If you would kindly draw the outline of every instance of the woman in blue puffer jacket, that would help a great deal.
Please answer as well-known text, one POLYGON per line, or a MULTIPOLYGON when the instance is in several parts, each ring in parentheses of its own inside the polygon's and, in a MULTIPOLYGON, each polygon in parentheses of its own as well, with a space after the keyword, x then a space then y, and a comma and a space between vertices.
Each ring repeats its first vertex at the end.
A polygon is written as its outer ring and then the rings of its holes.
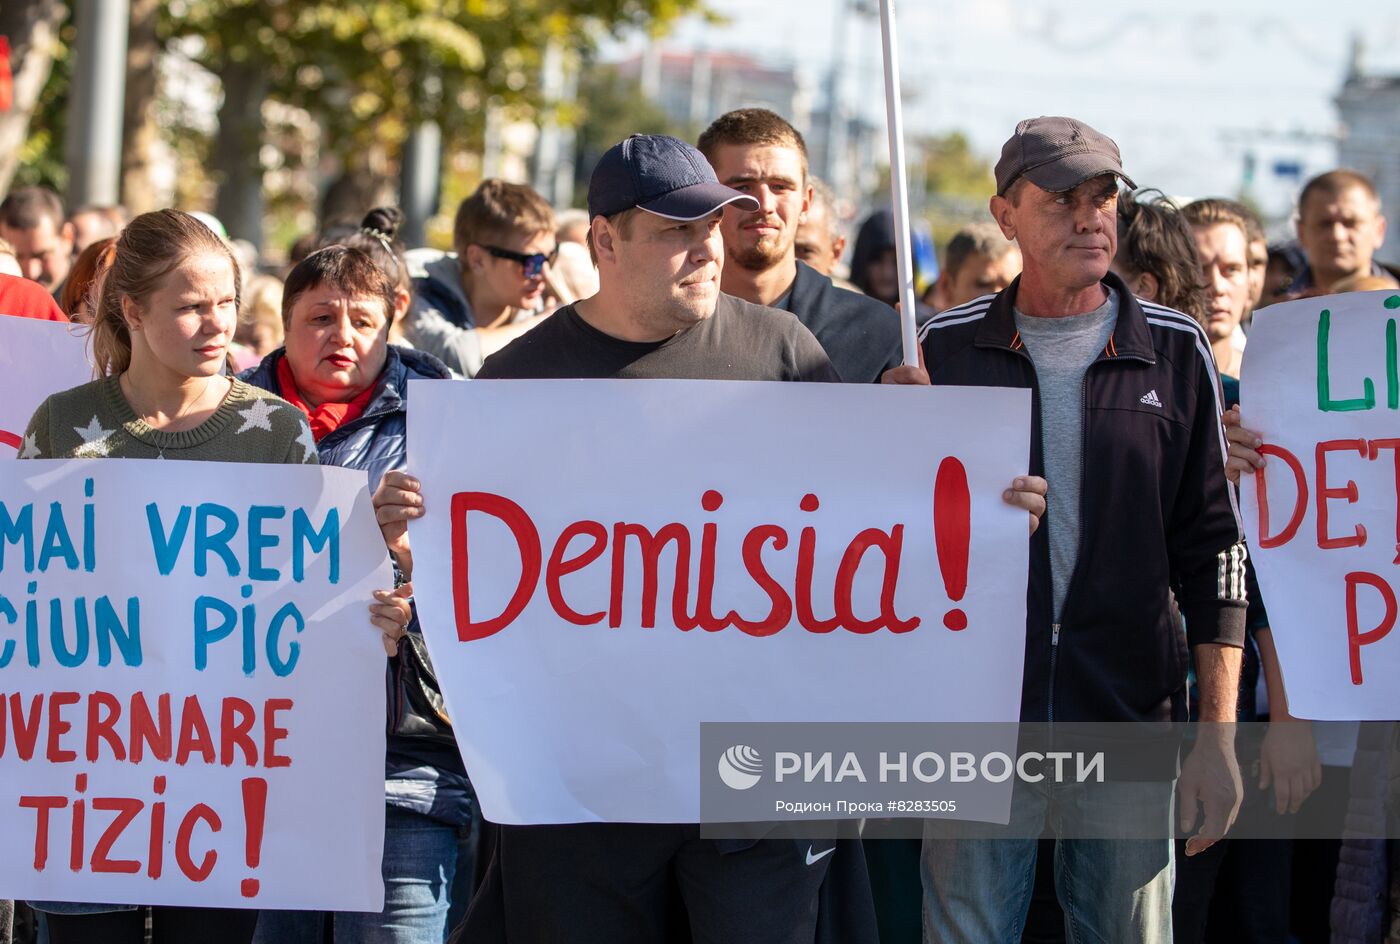
MULTIPOLYGON (((450 379, 452 373, 433 356, 388 343, 395 316, 405 307, 398 282, 378 252, 336 244, 312 253, 289 273, 282 301, 286 343, 241 378, 277 394, 307 412, 322 464, 366 470, 371 492, 386 471, 404 466, 406 458, 406 418, 410 379, 450 379)), ((329 924, 337 941, 375 940, 409 944, 440 944, 445 937, 460 832, 471 824, 473 797, 422 647, 416 615, 397 654, 389 660, 386 675, 389 708, 386 771, 386 832, 383 865, 386 904, 383 913, 347 913, 263 912, 255 941, 298 944, 321 941, 329 924)), ((392 218, 360 232, 384 248, 392 259, 392 218)))

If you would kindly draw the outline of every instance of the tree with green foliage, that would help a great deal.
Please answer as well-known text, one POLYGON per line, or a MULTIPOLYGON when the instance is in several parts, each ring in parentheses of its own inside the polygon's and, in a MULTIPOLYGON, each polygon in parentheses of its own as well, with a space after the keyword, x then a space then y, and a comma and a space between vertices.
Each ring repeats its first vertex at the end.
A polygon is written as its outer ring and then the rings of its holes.
POLYGON ((44 114, 51 109, 54 98, 60 94, 65 98, 67 86, 65 49, 59 33, 67 11, 57 0, 3 0, 0 4, 0 35, 8 49, 8 70, 11 76, 8 111, 0 112, 0 193, 6 192, 17 175, 21 184, 63 185, 67 179, 61 177, 63 148, 61 127, 46 124, 40 128, 40 140, 32 140, 29 131, 36 114, 44 114), (57 88, 51 92, 49 87, 53 79, 57 88))
POLYGON ((433 119, 444 129, 445 147, 479 147, 484 129, 484 110, 488 100, 527 109, 538 104, 541 57, 548 42, 561 41, 586 53, 601 36, 631 28, 658 29, 684 13, 698 9, 700 0, 363 0, 350 4, 283 0, 175 0, 166 6, 161 32, 167 40, 187 40, 196 48, 195 59, 221 78, 225 91, 214 152, 223 179, 218 210, 233 233, 253 229, 247 206, 263 175, 258 156, 262 139, 261 101, 268 98, 305 109, 320 124, 324 149, 342 158, 349 172, 365 172, 397 152, 412 125, 433 119))
MULTIPOLYGON (((495 102, 524 117, 541 108, 539 75, 544 49, 553 41, 586 58, 601 38, 638 29, 658 33, 682 14, 703 11, 703 0, 265 0, 165 0, 155 12, 154 34, 161 49, 176 49, 218 77, 224 87, 217 136, 208 153, 220 184, 217 211, 234 235, 256 235, 260 229, 263 150, 268 142, 262 103, 273 101, 303 110, 315 124, 322 154, 338 157, 348 172, 383 173, 394 164, 403 141, 417 121, 435 120, 443 130, 446 150, 481 148, 487 102, 495 102)), ((67 89, 55 87, 50 104, 27 136, 32 142, 61 128, 67 89)), ((157 92, 149 80, 137 100, 128 102, 127 128, 149 126, 157 92)), ((26 156, 31 170, 62 151, 41 140, 26 156)), ((23 0, 30 5, 55 6, 42 0, 23 0)))
POLYGON ((924 192, 930 196, 985 201, 995 192, 995 181, 992 165, 981 156, 974 153, 966 136, 960 131, 924 138, 917 145, 921 158, 916 172, 923 175, 924 192))

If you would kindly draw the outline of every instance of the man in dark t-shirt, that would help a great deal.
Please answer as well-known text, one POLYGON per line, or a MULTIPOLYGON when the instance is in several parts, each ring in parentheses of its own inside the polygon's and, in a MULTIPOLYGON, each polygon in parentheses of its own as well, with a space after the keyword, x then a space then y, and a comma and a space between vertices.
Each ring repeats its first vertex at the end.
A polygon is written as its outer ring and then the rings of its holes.
MULTIPOLYGON (((723 295, 718 287, 724 250, 718 228, 724 204, 755 201, 720 184, 696 149, 672 137, 635 135, 607 152, 595 170, 589 193, 589 247, 600 269, 598 294, 567 306, 486 360, 475 379, 626 378, 839 382, 839 378, 817 340, 793 315, 723 295)), ((823 940, 875 941, 876 933, 859 842, 784 838, 717 840, 701 838, 698 824, 583 824, 500 827, 482 886, 453 942, 666 942, 687 926, 696 941, 754 942, 816 942, 820 920, 823 940), (823 885, 839 875, 843 901, 829 908, 823 904, 823 885)), ((401 569, 412 569, 405 534, 385 521, 385 510, 404 499, 399 476, 375 493, 382 527, 401 569)))
POLYGON ((660 340, 628 340, 597 329, 572 305, 565 306, 544 322, 485 361, 477 379, 639 378, 837 382, 838 378, 817 340, 789 313, 748 303, 730 295, 718 294, 713 314, 684 330, 660 340))
MULTIPOLYGON (((754 199, 720 184, 699 151, 672 137, 635 135, 605 153, 590 180, 588 245, 599 269, 599 293, 562 309, 485 361, 476 379, 627 378, 837 382, 839 378, 815 337, 791 314, 721 294, 719 283, 724 254, 719 226, 724 205, 757 205, 754 199)), ((698 824, 583 823, 500 827, 483 883, 453 941, 553 944, 558 941, 657 944, 690 934, 697 942, 873 942, 877 935, 859 840, 702 839, 698 824)), ((388 473, 373 497, 386 542, 407 578, 413 570, 405 523, 422 515, 423 502, 418 483, 405 473, 388 473)), ((1020 508, 1044 508, 1038 493, 1010 499, 1020 508)))

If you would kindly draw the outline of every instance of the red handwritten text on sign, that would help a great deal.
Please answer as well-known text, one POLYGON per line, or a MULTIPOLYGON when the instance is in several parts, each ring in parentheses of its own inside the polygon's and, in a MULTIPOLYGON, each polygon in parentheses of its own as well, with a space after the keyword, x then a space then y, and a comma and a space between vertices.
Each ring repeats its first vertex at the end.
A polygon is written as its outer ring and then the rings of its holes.
MULTIPOLYGON (((50 764, 118 762, 140 765, 148 758, 182 767, 190 763, 272 769, 290 766, 292 760, 280 752, 288 734, 283 717, 294 708, 291 698, 271 698, 257 706, 239 697, 224 697, 211 713, 195 694, 176 700, 169 692, 150 697, 140 691, 123 700, 108 692, 55 691, 44 694, 0 693, 0 759, 10 754, 26 763, 40 756, 50 764), (79 744, 72 735, 75 722, 84 733, 79 744)), ((154 775, 148 797, 91 795, 86 771, 74 775, 72 794, 21 795, 17 805, 34 813, 33 868, 40 873, 47 868, 51 851, 68 849, 67 866, 74 872, 134 874, 144 869, 150 878, 159 879, 163 871, 168 804, 164 799, 167 777, 154 775), (145 859, 129 858, 133 832, 141 835, 145 859), (128 849, 127 858, 112 857, 118 842, 128 849)), ((197 831, 219 832, 225 828, 222 816, 206 803, 196 803, 171 817, 176 864, 188 880, 201 883, 211 875, 219 855, 212 848, 196 853, 197 831)), ((260 862, 268 783, 259 776, 242 780, 246 864, 255 870, 260 862)), ((256 897, 260 882, 250 877, 240 884, 244 897, 256 897)))
MULTIPOLYGON (((630 580, 642 580, 641 626, 655 627, 662 551, 671 546, 675 562, 670 618, 677 629, 716 632, 733 627, 750 636, 770 636, 789 626, 795 611, 798 624, 810 633, 829 633, 839 628, 862 635, 883 630, 905 634, 920 626, 920 617, 901 617, 894 608, 905 532, 903 524, 863 529, 847 544, 831 585, 820 591, 821 600, 831 599, 834 615, 823 619, 816 614, 814 571, 819 537, 815 526, 803 527, 796 539, 794 580, 785 586, 765 563, 764 552, 783 553, 793 541, 787 529, 773 524, 755 524, 741 540, 742 568, 769 599, 768 612, 746 616, 732 609, 716 616, 714 599, 718 524, 709 520, 702 525, 698 538, 687 525, 674 521, 655 528, 623 520, 608 526, 597 520, 579 520, 568 525, 556 536, 546 563, 539 528, 525 509, 505 496, 481 492, 459 492, 451 498, 453 590, 458 637, 462 642, 485 638, 501 631, 522 613, 535 594, 542 574, 551 608, 564 621, 581 626, 606 622, 615 629, 623 623, 623 590, 630 580), (521 558, 521 577, 503 612, 486 619, 473 619, 471 607, 469 515, 488 514, 508 527, 521 558), (610 567, 609 604, 605 611, 579 613, 565 598, 561 578, 595 564, 607 553, 610 567), (855 576, 868 554, 883 561, 883 575, 877 601, 854 600, 855 576), (629 571, 628 542, 640 548, 641 572, 629 571), (693 606, 690 601, 691 560, 698 547, 698 574, 693 606), (877 613, 868 619, 857 615, 857 609, 877 613)), ((725 499, 717 490, 706 490, 700 507, 709 514, 719 510, 725 499)), ((798 503, 803 513, 820 509, 819 497, 808 492, 798 503)))

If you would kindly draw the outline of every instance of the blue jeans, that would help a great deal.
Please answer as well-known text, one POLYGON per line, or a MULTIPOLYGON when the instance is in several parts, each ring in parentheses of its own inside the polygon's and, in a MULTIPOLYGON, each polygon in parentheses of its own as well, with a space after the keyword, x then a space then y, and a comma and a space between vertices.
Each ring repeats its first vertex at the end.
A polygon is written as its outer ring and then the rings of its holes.
POLYGON ((1054 872, 1057 896, 1065 914, 1066 936, 1069 943, 1100 942, 1107 944, 1172 944, 1174 781, 1095 784, 1015 784, 1009 826, 939 820, 926 820, 921 865, 924 887, 924 938, 935 944, 1016 944, 1020 941, 1032 895, 1038 837, 1047 822, 1058 837, 1054 872), (1074 838, 1119 834, 1136 838, 1074 838))
MULTIPOLYGON (((335 944, 442 944, 448 934, 447 917, 458 849, 457 828, 390 805, 386 811, 386 828, 382 870, 385 889, 385 907, 382 913, 338 912, 329 916, 333 922, 335 944)), ((320 912, 264 911, 259 918, 254 944, 320 944, 328 916, 320 912)))

